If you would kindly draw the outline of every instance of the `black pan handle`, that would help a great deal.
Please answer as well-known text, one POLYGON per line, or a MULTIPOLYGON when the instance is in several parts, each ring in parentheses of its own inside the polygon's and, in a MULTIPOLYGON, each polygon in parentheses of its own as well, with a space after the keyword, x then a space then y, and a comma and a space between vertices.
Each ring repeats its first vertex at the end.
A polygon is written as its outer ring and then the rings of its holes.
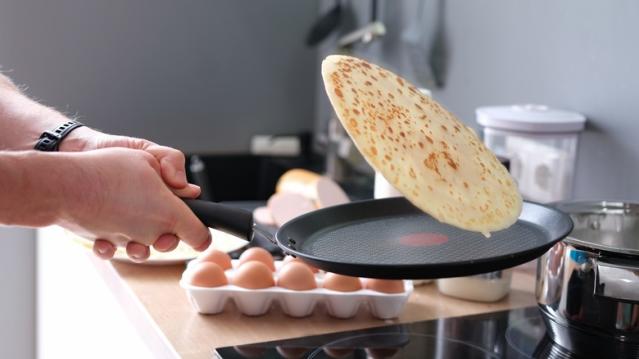
POLYGON ((251 212, 241 209, 208 201, 193 199, 184 199, 184 201, 197 217, 207 226, 233 235, 250 241, 253 235, 253 216, 251 212))

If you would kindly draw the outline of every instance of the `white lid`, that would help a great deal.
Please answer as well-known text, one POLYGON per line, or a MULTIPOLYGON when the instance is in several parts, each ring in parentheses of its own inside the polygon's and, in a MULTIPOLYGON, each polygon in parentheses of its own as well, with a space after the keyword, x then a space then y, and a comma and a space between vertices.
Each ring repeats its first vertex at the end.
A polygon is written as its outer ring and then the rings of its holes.
POLYGON ((553 109, 543 105, 535 105, 527 104, 525 105, 502 106, 486 107, 481 107, 476 110, 476 119, 479 124, 486 127, 524 132, 543 133, 570 132, 578 132, 583 130, 585 125, 585 116, 579 113, 553 109))

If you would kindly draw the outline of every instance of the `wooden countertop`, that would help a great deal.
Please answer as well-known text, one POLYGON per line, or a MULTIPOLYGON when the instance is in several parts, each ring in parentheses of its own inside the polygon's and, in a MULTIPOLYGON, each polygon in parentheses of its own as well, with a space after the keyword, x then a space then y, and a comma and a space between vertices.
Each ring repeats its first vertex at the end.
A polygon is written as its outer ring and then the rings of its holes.
POLYGON ((240 314, 231 304, 223 314, 213 315, 201 315, 195 312, 178 282, 184 266, 153 267, 133 264, 104 262, 88 254, 96 267, 115 295, 128 316, 147 342, 155 357, 168 358, 210 358, 215 347, 245 344, 378 326, 395 323, 417 321, 445 317, 467 315, 535 305, 533 293, 534 283, 534 273, 515 271, 513 278, 513 291, 504 299, 495 303, 482 303, 459 300, 440 294, 433 283, 416 287, 399 319, 391 320, 373 319, 365 310, 361 310, 354 319, 343 320, 330 317, 321 309, 309 317, 299 319, 288 317, 276 306, 266 315, 259 317, 248 317, 240 314))

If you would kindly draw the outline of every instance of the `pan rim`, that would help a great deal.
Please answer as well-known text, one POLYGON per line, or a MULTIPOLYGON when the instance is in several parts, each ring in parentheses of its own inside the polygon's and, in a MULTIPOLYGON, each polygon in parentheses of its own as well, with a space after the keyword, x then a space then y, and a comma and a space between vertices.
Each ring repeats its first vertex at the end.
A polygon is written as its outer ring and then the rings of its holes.
POLYGON ((427 263, 395 264, 383 263, 377 264, 344 262, 324 259, 312 254, 303 252, 289 246, 284 237, 288 229, 304 221, 308 221, 325 213, 351 207, 366 206, 371 202, 386 202, 390 203, 405 201, 415 210, 407 214, 424 213, 412 205, 409 201, 402 197, 393 197, 391 198, 363 200, 325 208, 299 216, 285 224, 274 235, 277 245, 287 254, 298 257, 320 268, 338 273, 362 276, 361 273, 370 273, 376 278, 413 279, 426 279, 462 276, 478 274, 508 268, 534 259, 540 256, 558 242, 565 238, 572 232, 574 225, 569 215, 554 207, 531 201, 524 201, 524 207, 539 207, 557 217, 558 221, 565 222, 566 226, 556 233, 552 233, 542 226, 529 220, 522 219, 523 209, 516 223, 521 221, 531 226, 538 227, 546 232, 549 239, 545 244, 517 252, 486 258, 444 263, 427 263), (465 270, 469 267, 482 268, 477 271, 465 270), (431 271, 435 272, 431 277, 422 273, 431 271), (517 262, 511 266, 510 262, 517 262))

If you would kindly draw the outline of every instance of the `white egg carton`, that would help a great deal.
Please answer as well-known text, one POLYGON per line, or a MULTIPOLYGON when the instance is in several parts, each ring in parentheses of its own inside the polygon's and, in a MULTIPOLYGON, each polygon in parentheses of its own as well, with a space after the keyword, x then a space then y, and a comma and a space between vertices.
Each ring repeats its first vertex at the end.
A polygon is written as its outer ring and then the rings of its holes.
MULTIPOLYGON (((233 301, 240 312, 249 316, 259 316, 267 313, 276 301, 286 314, 293 317, 303 317, 311 315, 319 303, 325 305, 329 314, 335 317, 344 319, 354 317, 357 313, 361 305, 366 306, 374 317, 381 319, 395 318, 399 316, 413 290, 412 281, 404 280, 404 292, 390 294, 364 289, 352 292, 340 292, 322 288, 323 280, 323 272, 315 275, 318 288, 304 291, 297 291, 275 286, 263 289, 248 289, 232 285, 209 288, 192 286, 181 279, 180 286, 186 290, 187 295, 195 310, 203 314, 214 314, 221 313, 229 300, 233 301)), ((238 263, 233 259, 233 269, 227 270, 226 275, 230 282, 238 263)), ((281 261, 275 261, 276 272, 274 274, 275 281, 282 265, 281 261)))

